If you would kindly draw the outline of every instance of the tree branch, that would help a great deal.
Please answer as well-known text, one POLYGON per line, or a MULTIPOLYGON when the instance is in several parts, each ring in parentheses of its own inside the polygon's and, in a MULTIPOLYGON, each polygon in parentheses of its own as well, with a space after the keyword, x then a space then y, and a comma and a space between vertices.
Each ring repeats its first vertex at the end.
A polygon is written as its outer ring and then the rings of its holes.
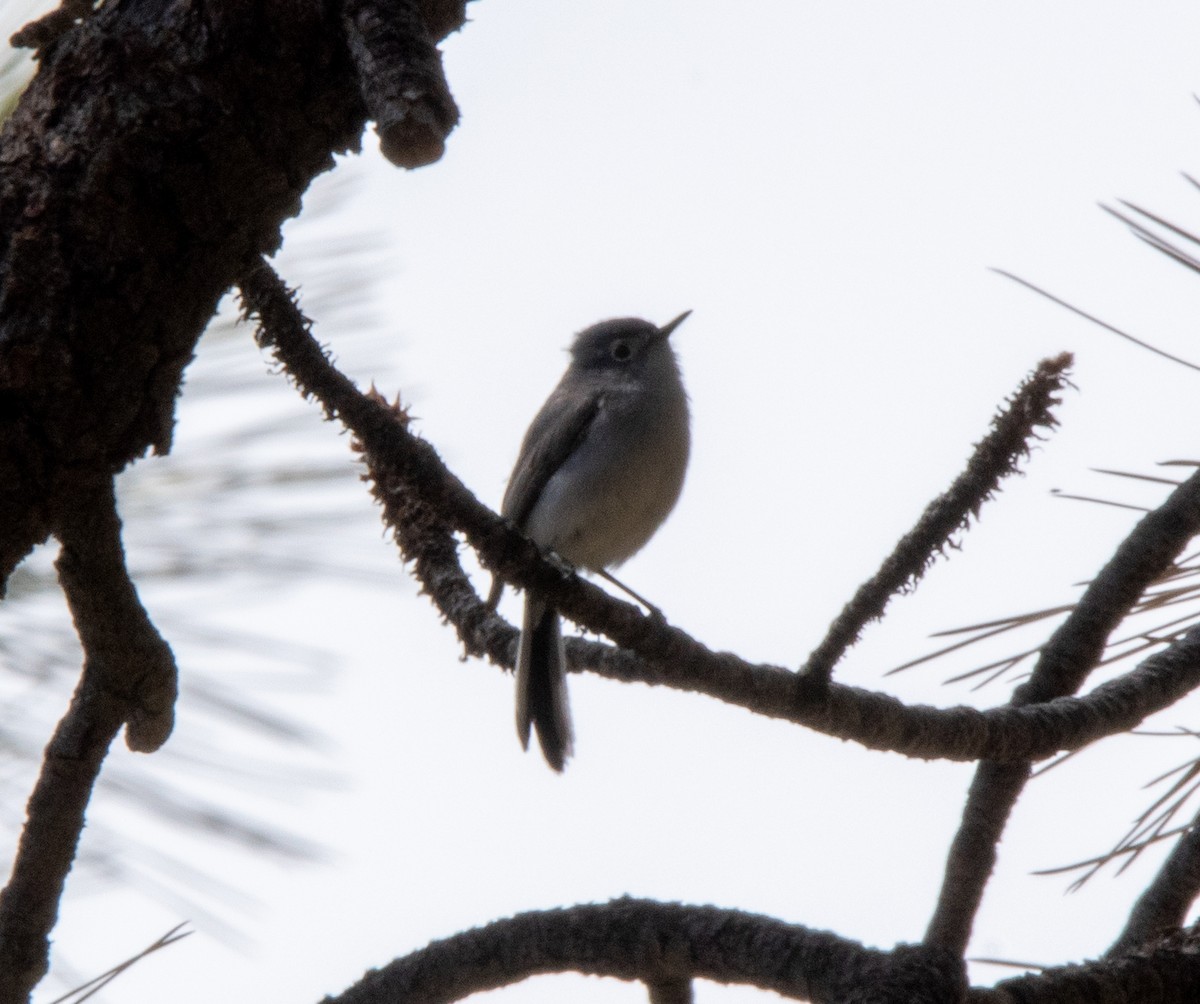
MULTIPOLYGON (((447 110, 433 42, 464 22, 464 0, 421 0, 418 8, 398 0, 408 19, 385 25, 386 54, 367 81, 352 60, 339 4, 316 0, 264 0, 258 3, 106 3, 75 24, 83 5, 71 0, 52 24, 30 29, 25 41, 42 45, 39 70, 4 127, 0 157, 0 558, 0 589, 17 563, 52 531, 46 514, 72 493, 74 475, 80 468, 117 470, 152 448, 161 453, 170 448, 176 393, 199 336, 247 256, 278 248, 282 221, 297 212, 311 178, 333 166, 333 153, 357 148, 367 112, 361 93, 419 79, 422 90, 412 109, 447 110)), ((355 0, 362 12, 372 0, 355 0)))
POLYGON ((458 121, 459 113, 444 76, 440 53, 433 43, 416 0, 343 0, 343 21, 350 50, 369 115, 375 122, 384 156, 395 165, 409 169, 431 164, 442 157, 446 137, 458 121))
POLYGON ((1007 707, 989 710, 908 706, 888 695, 833 684, 822 694, 797 692, 796 674, 774 666, 754 666, 729 653, 713 653, 684 632, 653 618, 544 560, 536 547, 481 503, 446 469, 430 445, 412 434, 402 407, 387 404, 379 394, 363 395, 327 358, 284 284, 265 262, 248 268, 241 285, 246 313, 259 316, 259 342, 270 347, 302 393, 320 400, 328 418, 337 418, 355 434, 364 453, 374 494, 406 558, 414 561, 416 574, 442 614, 455 625, 468 653, 511 668, 516 631, 482 602, 459 563, 452 529, 463 532, 486 566, 502 569, 505 579, 552 596, 556 606, 583 626, 612 638, 626 650, 572 638, 567 645, 573 669, 585 666, 608 678, 662 685, 704 694, 867 746, 921 758, 1026 760, 1045 757, 1130 728, 1200 685, 1198 639, 1190 636, 1080 700, 1066 698, 1031 707, 1007 707))
POLYGON ((84 824, 86 807, 105 755, 124 719, 121 702, 89 681, 86 670, 68 710, 52 736, 44 756, 41 772, 27 807, 27 818, 9 880, 0 895, 0 1004, 23 1004, 48 969, 49 934, 57 920, 59 902, 84 824))
POLYGON ((694 1004, 693 984, 691 980, 684 978, 663 977, 663 978, 645 980, 649 1004, 694 1004))
POLYGON ((881 618, 890 597, 903 590, 912 589, 958 530, 967 530, 972 517, 977 517, 983 504, 995 494, 1003 478, 1019 472, 1018 463, 1027 456, 1040 431, 1058 425, 1050 410, 1061 402, 1058 396, 1067 381, 1067 372, 1074 359, 1068 352, 1044 361, 1025 380, 993 420, 990 432, 978 443, 964 470, 945 493, 930 503, 914 527, 899 542, 874 576, 862 585, 833 623, 800 672, 817 683, 828 681, 837 662, 856 641, 867 622, 881 618))
POLYGON ((1186 1004, 1200 999, 1200 958, 1195 930, 1189 930, 1164 941, 1151 950, 1078 965, 1065 966, 1003 981, 990 989, 972 991, 967 998, 968 1004, 1063 1004, 1069 1002, 1115 1004, 1186 1004))
POLYGON ((739 911, 622 898, 605 904, 526 913, 445 939, 367 974, 361 981, 323 1004, 380 1004, 399 1001, 446 1004, 471 994, 506 986, 538 974, 572 972, 654 983, 664 971, 677 980, 680 973, 728 984, 746 984, 817 1004, 950 1002, 960 1000, 966 986, 960 962, 902 945, 893 952, 879 952, 830 934, 739 911))
POLYGON ((1200 817, 1196 817, 1178 840, 1154 879, 1137 901, 1122 932, 1105 955, 1110 958, 1126 954, 1140 947, 1157 941, 1181 928, 1192 904, 1200 893, 1200 817))
POLYGON ((8 884, 0 894, 0 1003, 24 1001, 48 968, 49 939, 68 872, 74 860, 92 789, 113 738, 125 722, 129 748, 146 752, 159 748, 171 731, 177 674, 171 651, 151 623, 126 572, 111 477, 102 472, 79 480, 80 494, 55 520, 62 547, 57 566, 84 652, 83 674, 67 713, 58 726, 46 750, 40 774, 29 801, 26 820, 8 884))
MULTIPOLYGON (((1075 692, 1100 658, 1111 633, 1140 598, 1145 589, 1170 567, 1192 537, 1200 531, 1200 470, 1171 493, 1162 506, 1143 517, 1087 589, 1070 614, 1045 645, 1029 680, 1016 689, 1011 703, 1019 707, 1047 701, 1075 692)), ((926 942, 959 954, 965 952, 976 913, 996 861, 996 848, 1010 813, 1029 776, 1029 764, 1007 764, 985 761, 977 768, 959 828, 948 856, 941 893, 926 935, 926 942)))

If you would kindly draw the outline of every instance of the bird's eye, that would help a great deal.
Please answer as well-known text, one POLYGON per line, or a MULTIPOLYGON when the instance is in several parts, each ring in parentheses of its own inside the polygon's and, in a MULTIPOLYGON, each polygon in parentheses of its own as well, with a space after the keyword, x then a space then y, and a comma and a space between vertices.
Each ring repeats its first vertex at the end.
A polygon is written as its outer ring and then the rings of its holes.
POLYGON ((619 362, 629 361, 633 353, 630 343, 624 340, 618 340, 613 342, 610 348, 610 352, 613 359, 619 362))

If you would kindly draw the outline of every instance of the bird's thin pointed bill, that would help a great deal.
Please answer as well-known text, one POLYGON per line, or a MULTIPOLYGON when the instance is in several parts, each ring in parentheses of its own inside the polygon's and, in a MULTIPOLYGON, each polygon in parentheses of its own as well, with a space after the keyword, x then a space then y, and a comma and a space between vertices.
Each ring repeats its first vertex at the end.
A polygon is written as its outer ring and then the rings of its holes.
POLYGON ((693 310, 687 310, 660 328, 658 333, 661 338, 668 338, 672 332, 690 316, 693 310))

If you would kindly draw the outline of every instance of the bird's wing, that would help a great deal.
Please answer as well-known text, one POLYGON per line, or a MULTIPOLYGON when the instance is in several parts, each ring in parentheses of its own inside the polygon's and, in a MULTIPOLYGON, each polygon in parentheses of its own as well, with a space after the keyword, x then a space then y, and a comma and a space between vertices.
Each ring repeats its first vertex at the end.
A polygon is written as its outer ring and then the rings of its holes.
POLYGON ((586 436, 603 403, 603 395, 596 393, 580 393, 578 388, 567 394, 560 385, 551 395, 533 421, 523 441, 520 453, 502 503, 501 513, 523 529, 546 484, 586 436))

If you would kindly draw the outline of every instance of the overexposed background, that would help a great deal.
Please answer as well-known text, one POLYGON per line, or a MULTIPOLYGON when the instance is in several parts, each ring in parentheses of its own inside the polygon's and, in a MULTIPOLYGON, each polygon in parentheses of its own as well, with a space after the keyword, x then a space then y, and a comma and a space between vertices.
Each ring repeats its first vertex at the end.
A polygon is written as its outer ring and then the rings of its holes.
MULTIPOLYGON (((674 337, 693 403, 694 457, 678 511, 621 576, 707 645, 794 668, 927 502, 949 484, 1001 401, 1040 358, 1070 349, 1078 360, 1055 432, 956 551, 839 667, 839 679, 929 703, 1002 703, 1010 684, 944 686, 952 672, 986 660, 979 652, 884 679, 883 672, 934 647, 930 632, 1072 600, 1136 520, 1135 511, 1052 498, 1051 489, 1153 506, 1164 491, 1092 473, 1094 466, 1152 473, 1158 460, 1200 457, 1195 410, 1200 376, 1125 343, 987 270, 1002 266, 1178 355, 1200 358, 1195 326, 1200 281, 1141 246, 1095 204, 1124 196, 1185 225, 1200 227, 1200 194, 1178 172, 1200 170, 1195 4, 1029 3, 686 4, 675 0, 478 0, 467 26, 443 45, 448 77, 464 116, 440 164, 406 175, 381 159, 374 139, 315 184, 277 262, 345 368, 410 403, 419 429, 480 498, 497 506, 524 428, 561 372, 572 333, 605 316, 694 314, 674 337)), ((109 839, 111 856, 169 852, 201 873, 174 881, 208 890, 210 913, 79 868, 54 937, 62 978, 96 975, 185 919, 198 933, 124 974, 103 999, 123 1002, 314 1001, 426 942, 516 911, 631 895, 747 908, 885 947, 922 937, 972 768, 873 753, 690 695, 573 677, 578 756, 561 778, 515 741, 510 677, 470 661, 397 562, 340 436, 260 358, 246 327, 204 347, 181 405, 175 454, 140 464, 125 513, 134 565, 155 562, 138 528, 214 507, 242 420, 274 429, 270 451, 240 444, 248 479, 260 463, 322 463, 335 474, 300 499, 282 482, 255 484, 243 531, 204 539, 209 574, 187 587, 147 574, 140 587, 152 615, 183 607, 199 639, 174 636, 185 681, 202 667, 229 692, 320 731, 322 741, 285 743, 221 727, 219 702, 182 702, 175 747, 212 751, 228 772, 192 771, 188 785, 324 848, 319 862, 260 855, 138 816, 136 799, 97 798, 83 842, 109 839), (254 553, 312 550, 329 574, 302 571, 265 590, 251 574, 254 553), (192 392, 232 374, 242 383, 236 410, 192 392), (313 783, 237 783, 243 759, 313 783), (303 520, 324 507, 341 513, 334 528, 305 534, 303 520), (238 655, 242 631, 281 639, 251 656, 238 655)), ((1066 895, 1069 878, 1029 874, 1106 851, 1151 798, 1140 785, 1193 754, 1188 742, 1131 738, 1105 744, 1031 785, 1014 814, 971 946, 972 954, 1050 964, 1095 956, 1108 946, 1162 852, 1066 895)), ((639 986, 548 976, 494 995, 512 1002, 645 999, 639 986)), ((181 762, 116 750, 109 770, 174 787, 181 762)), ((38 689, 42 736, 71 692, 66 678, 38 689)), ((700 1001, 750 1000, 758 991, 701 986, 700 1001)), ((1161 725, 1188 724, 1194 704, 1164 713, 1161 725)), ((972 978, 987 983, 1012 972, 979 964, 972 978)), ((33 766, 9 769, 25 791, 33 766)))

